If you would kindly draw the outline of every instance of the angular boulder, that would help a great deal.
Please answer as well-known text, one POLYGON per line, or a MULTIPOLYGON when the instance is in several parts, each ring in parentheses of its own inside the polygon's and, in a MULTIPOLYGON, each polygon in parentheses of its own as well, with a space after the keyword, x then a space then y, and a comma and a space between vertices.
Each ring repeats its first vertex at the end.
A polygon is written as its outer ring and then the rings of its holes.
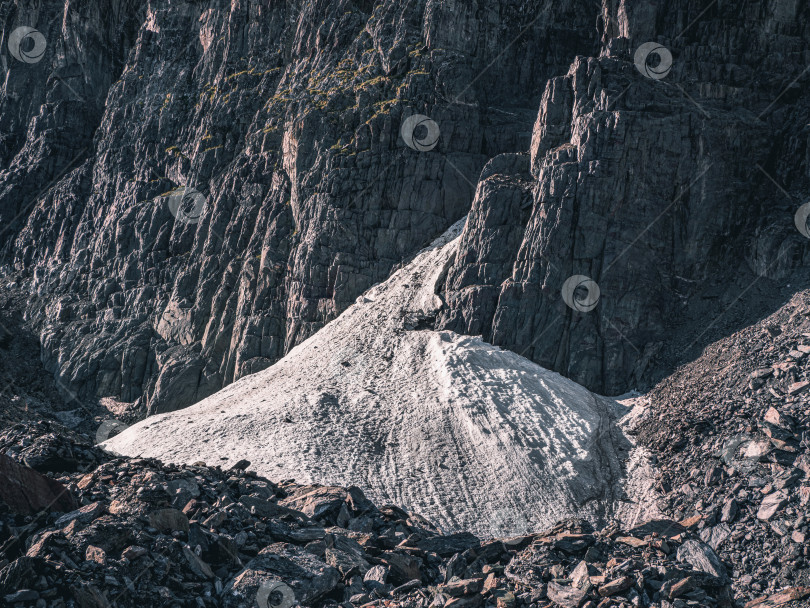
POLYGON ((72 495, 64 485, 16 462, 7 456, 0 454, 0 502, 4 503, 14 512, 25 515, 32 514, 45 510, 62 512, 74 510, 78 506, 72 495))

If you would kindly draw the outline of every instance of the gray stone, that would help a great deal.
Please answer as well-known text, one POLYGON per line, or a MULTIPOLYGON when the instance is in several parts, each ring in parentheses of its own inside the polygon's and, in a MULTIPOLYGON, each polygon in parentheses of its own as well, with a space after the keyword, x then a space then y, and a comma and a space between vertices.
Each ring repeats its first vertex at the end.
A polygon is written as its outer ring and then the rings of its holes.
POLYGON ((727 576, 726 570, 719 558, 712 548, 702 542, 694 540, 686 540, 678 549, 676 554, 678 561, 688 563, 693 569, 704 572, 721 580, 725 581, 727 576))

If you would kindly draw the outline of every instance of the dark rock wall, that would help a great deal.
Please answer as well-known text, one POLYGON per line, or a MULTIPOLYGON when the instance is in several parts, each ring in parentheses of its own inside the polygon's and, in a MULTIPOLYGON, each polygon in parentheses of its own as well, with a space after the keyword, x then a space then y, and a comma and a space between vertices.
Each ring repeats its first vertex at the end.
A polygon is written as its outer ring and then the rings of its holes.
POLYGON ((142 415, 187 406, 243 375, 262 370, 344 310, 357 296, 472 208, 459 253, 443 289, 448 306, 438 326, 482 335, 602 392, 620 392, 640 379, 678 320, 728 272, 784 278, 808 256, 803 238, 792 226, 792 213, 807 182, 807 106, 802 71, 808 63, 808 8, 797 2, 698 3, 688 1, 644 3, 573 1, 342 0, 161 2, 16 1, 0 7, 5 37, 22 24, 38 28, 48 42, 42 61, 26 64, 4 52, 7 69, 0 93, 0 244, 3 264, 32 290, 28 317, 41 334, 44 362, 63 386, 85 399, 112 395, 142 415), (603 293, 595 311, 577 314, 561 301, 560 286, 570 274, 588 275, 603 293), (635 48, 654 39, 673 51, 673 69, 663 81, 645 77, 632 65, 635 48), (404 120, 414 113, 428 115, 440 128, 437 146, 427 151, 413 150, 399 133, 404 120), (779 192, 765 171, 795 198, 779 192))
POLYGON ((501 168, 495 189, 492 177, 480 182, 456 264, 448 274, 446 289, 449 308, 440 324, 457 331, 477 333, 603 393, 617 394, 643 382, 660 350, 673 339, 700 345, 709 328, 755 280, 790 282, 809 261, 805 238, 792 225, 796 208, 807 200, 808 98, 806 91, 808 48, 808 7, 802 3, 782 2, 714 3, 659 3, 605 3, 600 19, 604 45, 598 58, 575 57, 567 73, 548 80, 536 120, 528 160, 532 178, 527 182, 524 167, 501 168), (651 39, 672 51, 671 72, 661 79, 646 77, 634 66, 635 50, 651 39), (571 275, 589 276, 599 286, 599 306, 584 313, 565 305, 560 289, 571 275), (533 199, 524 214, 518 213, 518 191, 533 199), (701 305, 705 299, 716 299, 716 306, 701 305))

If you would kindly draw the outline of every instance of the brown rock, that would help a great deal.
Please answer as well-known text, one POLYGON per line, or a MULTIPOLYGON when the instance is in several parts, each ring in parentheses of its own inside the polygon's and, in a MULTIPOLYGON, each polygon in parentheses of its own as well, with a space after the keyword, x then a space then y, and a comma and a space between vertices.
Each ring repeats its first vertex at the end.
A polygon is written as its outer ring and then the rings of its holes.
POLYGON ((629 576, 624 576, 613 580, 599 587, 598 590, 599 594, 604 597, 608 597, 625 591, 633 585, 634 579, 629 576))
POLYGON ((770 407, 767 411, 764 417, 764 421, 770 424, 788 431, 792 430, 793 424, 790 418, 782 414, 776 409, 774 407, 770 407))
POLYGON ((191 571, 199 578, 205 578, 210 579, 214 578, 214 574, 208 564, 204 561, 185 545, 183 548, 183 554, 191 571))
POLYGON ((685 519, 680 522, 681 526, 687 529, 692 529, 703 519, 703 515, 697 514, 693 516, 685 519))
POLYGON ((791 384, 788 388, 788 392, 790 395, 794 395, 798 394, 802 392, 809 386, 810 386, 810 382, 806 381, 796 382, 791 384))
POLYGON ((773 608, 786 605, 791 602, 804 599, 810 596, 810 587, 794 587, 769 596, 765 596, 752 600, 745 604, 745 608, 773 608))
POLYGON ((498 577, 496 576, 495 572, 490 572, 486 578, 483 585, 482 593, 487 593, 498 587, 499 581, 498 577))
POLYGON ((672 584, 670 591, 670 598, 676 598, 690 591, 694 588, 694 581, 691 577, 687 577, 683 579, 672 584))
POLYGON ((516 604, 516 598, 512 592, 507 592, 498 597, 496 601, 496 608, 513 608, 516 604))
POLYGON ((85 555, 85 560, 88 561, 94 562, 101 565, 106 565, 106 552, 102 548, 92 545, 88 545, 85 555))
POLYGON ((647 545, 647 541, 633 537, 620 536, 622 537, 616 537, 616 541, 630 546, 636 548, 642 547, 647 545))
POLYGON ((66 514, 58 518, 55 523, 56 526, 64 527, 74 522, 79 525, 86 525, 92 522, 107 511, 106 506, 101 501, 97 501, 84 506, 76 510, 66 514))

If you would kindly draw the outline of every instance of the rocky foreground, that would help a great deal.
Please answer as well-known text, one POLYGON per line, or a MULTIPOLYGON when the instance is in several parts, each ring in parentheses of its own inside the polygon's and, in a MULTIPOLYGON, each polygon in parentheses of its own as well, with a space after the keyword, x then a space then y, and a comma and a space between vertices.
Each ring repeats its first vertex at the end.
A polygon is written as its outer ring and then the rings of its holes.
POLYGON ((699 359, 683 367, 645 396, 626 427, 656 463, 659 519, 628 530, 610 527, 596 531, 584 520, 566 520, 548 530, 511 538, 478 538, 468 533, 444 535, 425 519, 392 506, 374 506, 359 489, 309 485, 260 478, 245 461, 231 468, 165 465, 156 460, 117 458, 95 447, 89 437, 48 420, 10 424, 0 434, 0 603, 12 606, 287 606, 291 601, 307 606, 482 606, 509 607, 680 606, 794 607, 810 604, 810 548, 808 544, 810 389, 810 292, 801 292, 773 315, 709 347, 699 359))
MULTIPOLYGON (((15 426, 4 434, 1 444, 8 455, 0 456, 0 600, 11 606, 78 606, 85 608, 117 606, 277 606, 299 603, 306 606, 496 606, 503 608, 518 606, 733 606, 728 569, 695 530, 674 521, 654 521, 627 531, 610 528, 596 531, 584 520, 566 520, 547 531, 506 539, 480 539, 468 533, 443 535, 425 519, 392 506, 374 506, 358 488, 299 485, 291 481, 273 482, 252 474, 246 461, 227 471, 218 467, 165 465, 155 460, 112 458, 85 442, 60 438, 49 424, 15 426), (50 473, 51 481, 20 461, 51 469, 66 455, 82 469, 72 473, 50 473)), ((808 589, 789 592, 798 598, 810 593, 808 589)))

